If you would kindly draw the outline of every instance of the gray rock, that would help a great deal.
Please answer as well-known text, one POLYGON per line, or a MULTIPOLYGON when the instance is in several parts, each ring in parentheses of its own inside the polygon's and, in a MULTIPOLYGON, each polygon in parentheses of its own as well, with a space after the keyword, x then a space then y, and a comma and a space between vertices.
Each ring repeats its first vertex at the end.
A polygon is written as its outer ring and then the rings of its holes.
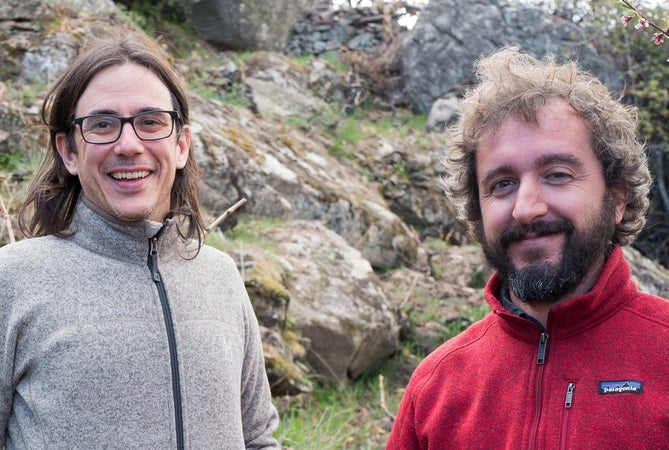
MULTIPOLYGON (((285 219, 319 220, 344 237, 349 244, 359 249, 374 268, 385 268, 414 262, 418 257, 419 240, 395 213, 389 210, 385 200, 374 187, 367 184, 349 165, 336 159, 327 150, 328 142, 305 131, 270 120, 259 120, 251 111, 192 96, 193 111, 194 147, 197 153, 204 179, 201 189, 203 203, 208 210, 220 213, 241 196, 249 199, 244 211, 252 215, 285 219), (393 244, 402 241, 401 248, 393 244)), ((279 116, 290 115, 290 108, 305 108, 304 104, 282 101, 288 89, 269 81, 263 81, 263 109, 279 116)), ((259 87, 262 80, 256 80, 254 86, 259 87)))
MULTIPOLYGON (((370 7, 344 8, 334 10, 325 5, 312 9, 299 21, 295 23, 285 49, 286 54, 314 54, 319 55, 329 51, 337 51, 340 47, 356 51, 366 51, 374 49, 384 42, 384 20, 383 7, 378 3, 370 7)), ((393 28, 400 29, 397 20, 403 5, 399 3, 394 4, 386 3, 393 11, 393 28)))
POLYGON ((110 12, 114 11, 116 8, 115 4, 113 0, 60 0, 69 6, 74 9, 85 13, 89 13, 93 12, 97 13, 110 12))
POLYGON ((304 10, 314 2, 310 0, 248 0, 244 1, 234 0, 190 0, 189 5, 190 20, 197 33, 212 44, 228 49, 237 50, 278 50, 283 48, 287 42, 293 24, 302 17, 304 10))
POLYGON ((669 300, 669 270, 657 262, 646 257, 633 247, 628 246, 624 248, 624 253, 626 258, 630 264, 633 278, 640 290, 651 293, 669 300))
POLYGON ((4 21, 11 20, 21 21, 26 20, 31 20, 40 18, 49 11, 43 0, 27 0, 15 1, 4 1, 0 2, 0 20, 4 21))
POLYGON ((428 121, 426 127, 428 131, 444 132, 445 126, 456 119, 459 112, 459 106, 460 102, 456 93, 452 92, 444 95, 437 99, 431 106, 428 117, 428 121))
POLYGON ((389 306, 385 295, 368 261, 341 237, 317 222, 296 221, 264 232, 278 246, 287 278, 286 282, 291 298, 287 315, 302 335, 310 340, 310 346, 307 350, 307 361, 319 374, 337 383, 356 378, 394 353, 397 345, 398 331, 394 315, 389 306))
POLYGON ((294 396, 311 393, 313 389, 311 383, 306 376, 307 371, 299 359, 306 355, 306 350, 301 343, 296 341, 294 333, 286 333, 282 335, 277 331, 260 326, 260 330, 264 353, 266 370, 273 397, 294 396))
POLYGON ((525 4, 503 4, 495 0, 473 0, 464 4, 456 0, 432 0, 421 14, 415 26, 404 38, 403 53, 404 75, 408 96, 419 111, 429 112, 433 102, 447 92, 461 90, 473 81, 472 67, 476 59, 504 46, 517 46, 536 57, 552 54, 559 58, 577 58, 583 67, 602 79, 613 91, 622 89, 621 77, 611 60, 599 54, 589 42, 585 31, 574 23, 545 13, 537 7, 525 4))
POLYGON ((23 70, 17 81, 27 84, 34 83, 39 83, 47 85, 54 81, 63 70, 67 67, 70 60, 74 57, 75 53, 74 48, 76 44, 70 33, 58 33, 52 37, 41 40, 38 46, 31 47, 24 55, 22 62, 23 70))

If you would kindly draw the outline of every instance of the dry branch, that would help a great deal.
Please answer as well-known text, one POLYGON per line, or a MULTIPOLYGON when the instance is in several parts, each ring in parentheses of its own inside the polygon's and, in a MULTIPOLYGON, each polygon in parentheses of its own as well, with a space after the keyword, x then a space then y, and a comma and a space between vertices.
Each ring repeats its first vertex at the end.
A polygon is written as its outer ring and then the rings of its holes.
POLYGON ((395 420, 395 416, 388 408, 386 404, 385 398, 384 381, 384 377, 381 373, 379 375, 380 399, 380 404, 382 409, 386 415, 390 417, 393 421, 395 420))
POLYGON ((208 233, 210 232, 228 217, 241 207, 247 202, 247 198, 242 198, 229 208, 225 211, 213 222, 208 226, 206 232, 208 233))
MULTIPOLYGON (((410 288, 407 294, 403 300, 398 307, 398 311, 402 311, 401 310, 408 301, 412 298, 414 290, 420 278, 420 275, 416 275, 413 280, 410 288)), ((414 300, 413 304, 414 310, 416 306, 416 302, 414 300)))

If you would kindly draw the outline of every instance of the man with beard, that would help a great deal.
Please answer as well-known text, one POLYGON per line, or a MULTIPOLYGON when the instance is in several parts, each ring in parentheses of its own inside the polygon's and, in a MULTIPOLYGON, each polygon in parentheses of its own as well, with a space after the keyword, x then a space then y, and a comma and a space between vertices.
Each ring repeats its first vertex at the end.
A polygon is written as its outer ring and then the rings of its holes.
POLYGON ((446 162, 445 190, 469 224, 472 236, 481 243, 488 262, 496 271, 484 289, 492 313, 434 351, 418 366, 405 392, 388 444, 389 449, 462 448, 666 448, 669 431, 669 363, 669 301, 637 290, 620 247, 631 243, 644 224, 650 178, 643 147, 635 137, 636 117, 634 110, 615 101, 601 82, 570 64, 558 64, 551 59, 539 61, 509 47, 478 62, 477 72, 480 82, 463 100, 460 119, 449 131, 451 150, 446 162))

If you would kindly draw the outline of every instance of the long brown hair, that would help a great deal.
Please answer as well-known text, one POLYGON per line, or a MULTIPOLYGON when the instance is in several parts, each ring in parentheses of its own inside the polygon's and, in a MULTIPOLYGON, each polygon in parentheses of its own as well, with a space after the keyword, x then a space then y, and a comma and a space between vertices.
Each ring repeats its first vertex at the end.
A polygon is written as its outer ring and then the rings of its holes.
MULTIPOLYGON (((69 174, 56 148, 56 134, 65 132, 71 148, 74 148, 74 116, 77 104, 91 79, 101 71, 111 66, 130 63, 141 65, 155 73, 171 93, 173 107, 178 113, 177 132, 181 133, 184 126, 189 123, 189 102, 183 83, 156 43, 146 35, 131 31, 117 29, 95 38, 83 49, 50 89, 42 106, 42 119, 50 134, 49 148, 29 188, 26 198, 19 211, 19 227, 26 236, 43 236, 48 235, 65 236, 71 223, 82 188, 78 177, 69 174)), ((191 148, 184 169, 177 170, 171 193, 171 200, 169 217, 180 215, 185 217, 185 230, 178 230, 184 240, 196 239, 201 247, 206 227, 200 209, 198 195, 199 173, 194 153, 191 148)))

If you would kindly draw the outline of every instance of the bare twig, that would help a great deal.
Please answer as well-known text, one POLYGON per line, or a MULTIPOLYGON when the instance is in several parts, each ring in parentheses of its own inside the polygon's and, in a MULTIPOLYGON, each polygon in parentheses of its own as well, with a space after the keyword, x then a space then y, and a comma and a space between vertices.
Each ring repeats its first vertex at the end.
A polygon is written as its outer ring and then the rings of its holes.
POLYGON ((355 248, 359 248, 364 242, 370 232, 371 228, 371 226, 366 229, 366 230, 360 237, 353 246, 355 248))
POLYGON ((385 401, 384 378, 383 374, 379 374, 380 399, 380 405, 385 414, 390 417, 393 421, 395 420, 395 416, 388 408, 385 401))
MULTIPOLYGON (((621 0, 623 4, 627 6, 630 10, 640 18, 646 20, 648 25, 653 28, 661 34, 669 38, 669 27, 665 30, 651 20, 650 20, 642 13, 628 0, 621 0)), ((632 17, 634 16, 629 16, 632 17)))
POLYGON ((333 377, 339 383, 341 383, 341 379, 327 361, 315 350, 311 347, 310 347, 308 351, 314 355, 321 363, 324 367, 333 377))
POLYGON ((242 206, 247 202, 247 198, 242 198, 229 208, 225 211, 213 222, 208 226, 206 232, 208 233, 212 231, 216 227, 224 220, 231 215, 238 209, 242 206))
MULTIPOLYGON (((403 300, 398 307, 398 311, 400 311, 407 302, 412 298, 414 290, 420 277, 420 275, 416 275, 413 280, 410 288, 407 294, 403 300)), ((415 307, 415 300, 413 303, 414 309, 415 307)))

